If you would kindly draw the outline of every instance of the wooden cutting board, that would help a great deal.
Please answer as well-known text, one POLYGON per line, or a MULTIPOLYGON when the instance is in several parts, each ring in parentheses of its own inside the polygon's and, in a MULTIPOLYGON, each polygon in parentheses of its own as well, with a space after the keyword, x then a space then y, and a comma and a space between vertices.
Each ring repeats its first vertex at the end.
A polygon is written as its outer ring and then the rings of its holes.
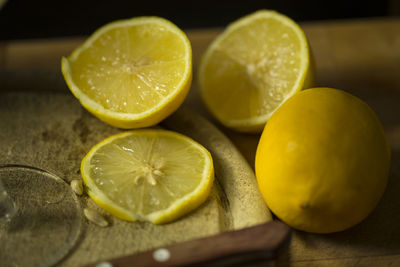
MULTIPOLYGON (((365 19, 361 20, 333 21, 306 23, 301 25, 308 37, 315 56, 317 71, 317 85, 343 89, 363 99, 374 109, 383 124, 392 149, 392 159, 389 183, 383 199, 373 213, 365 221, 350 229, 336 234, 320 235, 294 231, 289 248, 277 262, 278 266, 393 266, 400 265, 400 174, 400 41, 400 19, 365 19)), ((38 142, 47 143, 46 153, 38 153, 31 151, 27 154, 16 145, 12 148, 0 146, 1 163, 11 160, 17 160, 21 163, 45 164, 52 171, 60 175, 70 174, 69 179, 79 177, 77 163, 90 146, 104 136, 95 133, 101 132, 105 135, 118 131, 102 124, 81 108, 77 102, 69 93, 62 79, 60 71, 60 57, 69 54, 73 48, 82 42, 83 38, 62 38, 49 40, 11 41, 0 43, 0 92, 5 93, 12 100, 21 102, 28 101, 27 108, 35 110, 35 104, 45 103, 56 112, 61 112, 69 118, 58 122, 56 113, 52 115, 42 106, 41 120, 46 121, 47 117, 53 117, 52 125, 44 124, 42 128, 35 128, 37 132, 28 132, 30 140, 35 140, 31 134, 38 134, 38 142), (70 145, 71 139, 82 144, 76 152, 71 149, 60 158, 60 147, 70 145), (70 139, 62 134, 66 127, 73 129, 74 138, 70 139)), ((113 228, 102 231, 88 225, 80 244, 60 265, 68 266, 96 259, 97 254, 83 253, 91 248, 91 242, 99 242, 98 247, 104 257, 115 255, 114 249, 126 251, 127 242, 115 248, 107 246, 108 242, 114 238, 113 228), (94 230, 98 237, 85 241, 85 235, 94 230), (86 255, 82 261, 77 260, 73 255, 86 255)), ((243 155, 252 168, 259 136, 240 134, 230 131, 215 123, 232 141, 243 155)), ((206 29, 200 30, 186 31, 193 45, 194 72, 202 54, 221 29, 206 29)), ((195 75, 192 89, 184 105, 189 106, 198 113, 213 121, 199 100, 195 75)), ((142 239, 158 239, 154 236, 161 236, 163 231, 155 230, 146 224, 138 223, 133 226, 143 232, 142 239)), ((210 235, 221 231, 216 222, 210 222, 210 226, 204 227, 210 235)), ((8 101, 7 107, 0 105, 0 112, 10 113, 15 106, 8 101)), ((14 129, 0 129, 0 138, 3 138, 14 129)), ((195 238, 196 234, 188 237, 183 229, 180 233, 182 238, 195 238)), ((193 220, 192 226, 201 226, 201 220, 193 220)), ((0 104, 4 106, 4 95, 0 93, 0 104)), ((30 121, 26 127, 34 126, 36 121, 30 121)), ((141 249, 139 240, 135 249, 141 249)), ((202 210, 198 216, 203 217, 202 210)), ((129 238, 135 239, 133 233, 129 238)), ((174 242, 179 240, 168 240, 174 242)))

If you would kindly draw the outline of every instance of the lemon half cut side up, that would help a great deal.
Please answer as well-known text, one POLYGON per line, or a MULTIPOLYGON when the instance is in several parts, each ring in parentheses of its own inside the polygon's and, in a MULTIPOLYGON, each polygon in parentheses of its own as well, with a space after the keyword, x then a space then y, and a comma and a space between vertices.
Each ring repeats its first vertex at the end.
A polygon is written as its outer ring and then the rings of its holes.
POLYGON ((272 10, 261 10, 236 20, 230 24, 211 44, 203 56, 198 73, 198 79, 200 91, 203 101, 210 112, 218 121, 227 127, 243 132, 261 132, 265 124, 275 110, 291 96, 302 89, 311 87, 314 82, 314 70, 311 52, 306 36, 298 24, 286 16, 272 10))
POLYGON ((101 120, 113 126, 121 128, 135 128, 151 126, 156 124, 176 110, 183 102, 189 90, 192 79, 192 54, 191 45, 185 33, 170 21, 157 17, 138 17, 130 19, 112 22, 100 28, 94 33, 68 57, 62 57, 62 73, 70 90, 85 108, 101 120))

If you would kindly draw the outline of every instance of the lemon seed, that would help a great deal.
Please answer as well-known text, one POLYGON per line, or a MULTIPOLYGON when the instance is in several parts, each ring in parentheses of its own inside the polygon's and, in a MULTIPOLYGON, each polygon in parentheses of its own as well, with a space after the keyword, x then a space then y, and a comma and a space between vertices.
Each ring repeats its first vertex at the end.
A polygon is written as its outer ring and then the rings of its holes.
POLYGON ((71 181, 70 185, 73 191, 78 195, 82 195, 83 193, 83 187, 82 182, 83 181, 79 180, 76 179, 71 181))
POLYGON ((87 219, 92 222, 99 226, 103 227, 107 227, 109 223, 108 222, 101 214, 96 211, 91 209, 85 208, 84 210, 84 214, 87 219))

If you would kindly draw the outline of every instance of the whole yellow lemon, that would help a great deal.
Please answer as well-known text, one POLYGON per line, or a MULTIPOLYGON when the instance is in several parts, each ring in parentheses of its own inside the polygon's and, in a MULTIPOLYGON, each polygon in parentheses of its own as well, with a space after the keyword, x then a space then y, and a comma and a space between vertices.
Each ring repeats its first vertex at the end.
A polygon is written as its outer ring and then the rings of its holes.
POLYGON ((256 176, 260 190, 268 206, 276 216, 293 228, 314 233, 330 233, 344 230, 360 222, 370 214, 381 198, 387 185, 390 162, 390 149, 382 126, 374 112, 365 102, 350 94, 340 90, 328 88, 314 88, 299 92, 285 102, 271 117, 264 129, 257 148, 255 164, 256 176))

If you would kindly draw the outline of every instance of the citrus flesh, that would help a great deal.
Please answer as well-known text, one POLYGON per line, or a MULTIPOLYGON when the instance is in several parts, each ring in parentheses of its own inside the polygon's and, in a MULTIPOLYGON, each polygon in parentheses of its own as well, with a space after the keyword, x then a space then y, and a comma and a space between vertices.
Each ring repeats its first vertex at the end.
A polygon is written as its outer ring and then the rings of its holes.
POLYGON ((317 233, 326 233, 342 231, 362 221, 377 205, 386 187, 390 163, 390 150, 382 126, 371 108, 361 100, 343 91, 326 88, 316 88, 302 91, 293 96, 274 113, 263 131, 256 153, 255 171, 259 187, 268 206, 277 217, 296 229, 317 233))
POLYGON ((177 219, 197 207, 205 201, 209 194, 213 183, 214 173, 212 158, 209 152, 201 145, 188 137, 175 132, 158 129, 140 129, 111 136, 93 147, 82 161, 81 166, 81 174, 86 185, 89 196, 100 206, 116 217, 131 221, 149 221, 156 224, 168 222, 177 219))
POLYGON ((274 11, 262 10, 239 19, 230 24, 225 31, 216 38, 211 44, 204 55, 200 64, 198 76, 200 92, 205 104, 211 113, 225 126, 244 132, 260 132, 271 115, 286 99, 303 88, 311 87, 314 76, 311 57, 311 52, 306 37, 300 27, 289 18, 274 11))
POLYGON ((100 119, 114 126, 122 128, 136 128, 154 125, 169 115, 181 105, 187 94, 192 80, 192 52, 190 43, 184 32, 168 20, 157 17, 137 17, 132 19, 116 21, 101 27, 67 58, 62 57, 62 72, 69 88, 79 100, 83 106, 100 119))

